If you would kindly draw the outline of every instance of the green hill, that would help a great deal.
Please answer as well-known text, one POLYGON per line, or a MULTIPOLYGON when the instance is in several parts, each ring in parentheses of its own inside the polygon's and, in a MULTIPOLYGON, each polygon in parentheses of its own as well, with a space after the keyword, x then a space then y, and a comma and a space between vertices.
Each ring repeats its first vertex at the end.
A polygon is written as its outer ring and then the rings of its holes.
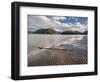
POLYGON ((57 34, 59 33, 52 29, 40 29, 32 33, 39 34, 57 34))
POLYGON ((28 31, 28 33, 33 34, 80 34, 81 35, 88 34, 88 32, 86 31, 82 33, 83 32, 75 31, 70 31, 58 32, 53 29, 49 28, 50 29, 38 29, 38 30, 34 32, 32 31, 28 31))

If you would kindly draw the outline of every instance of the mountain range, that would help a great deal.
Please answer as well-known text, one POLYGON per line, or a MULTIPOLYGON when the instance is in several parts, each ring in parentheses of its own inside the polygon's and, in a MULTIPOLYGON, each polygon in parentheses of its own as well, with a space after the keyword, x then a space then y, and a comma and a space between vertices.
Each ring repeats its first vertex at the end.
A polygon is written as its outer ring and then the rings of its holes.
POLYGON ((54 29, 49 28, 47 29, 39 29, 35 31, 28 31, 28 33, 39 34, 87 34, 89 32, 86 31, 82 33, 83 32, 75 31, 64 31, 62 32, 54 30, 54 29))

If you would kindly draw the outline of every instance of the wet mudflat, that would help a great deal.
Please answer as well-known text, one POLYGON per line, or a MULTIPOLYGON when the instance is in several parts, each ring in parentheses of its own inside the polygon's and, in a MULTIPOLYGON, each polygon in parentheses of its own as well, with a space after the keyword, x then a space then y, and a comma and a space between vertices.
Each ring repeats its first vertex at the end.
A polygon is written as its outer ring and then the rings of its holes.
POLYGON ((85 35, 37 35, 39 34, 33 35, 34 34, 29 34, 28 37, 28 66, 42 66, 57 65, 69 65, 86 64, 88 63, 87 60, 88 62, 87 58, 88 60, 87 53, 87 36, 85 35))

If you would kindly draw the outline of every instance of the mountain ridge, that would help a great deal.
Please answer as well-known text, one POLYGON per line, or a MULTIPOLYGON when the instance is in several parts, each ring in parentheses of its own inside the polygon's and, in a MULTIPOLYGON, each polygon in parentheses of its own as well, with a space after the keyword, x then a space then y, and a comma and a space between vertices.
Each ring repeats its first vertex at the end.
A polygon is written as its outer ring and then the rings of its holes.
POLYGON ((47 28, 49 29, 39 29, 34 32, 30 31, 28 31, 28 33, 39 34, 88 34, 88 31, 84 31, 83 33, 78 31, 67 31, 59 32, 51 28, 47 28))

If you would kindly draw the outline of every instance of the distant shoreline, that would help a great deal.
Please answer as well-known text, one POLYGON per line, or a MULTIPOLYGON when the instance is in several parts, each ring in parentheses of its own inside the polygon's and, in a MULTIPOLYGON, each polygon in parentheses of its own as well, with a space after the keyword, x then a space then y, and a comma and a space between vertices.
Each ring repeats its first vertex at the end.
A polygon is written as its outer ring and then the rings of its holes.
MULTIPOLYGON (((42 34, 44 35, 87 35, 89 34, 42 34)), ((43 33, 32 33, 28 32, 28 34, 41 34, 43 33)))

